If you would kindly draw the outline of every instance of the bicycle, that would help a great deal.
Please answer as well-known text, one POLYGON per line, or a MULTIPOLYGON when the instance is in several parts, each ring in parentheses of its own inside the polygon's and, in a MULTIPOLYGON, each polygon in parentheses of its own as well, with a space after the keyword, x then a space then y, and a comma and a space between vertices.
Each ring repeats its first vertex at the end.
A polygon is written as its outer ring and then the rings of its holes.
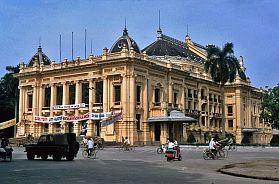
POLYGON ((227 157, 226 153, 227 152, 222 149, 216 149, 216 153, 214 153, 208 148, 206 148, 203 152, 203 157, 205 160, 214 159, 224 158, 227 157))
POLYGON ((120 146, 120 150, 124 152, 126 151, 130 151, 134 152, 135 150, 135 146, 133 145, 127 145, 123 144, 120 146))
POLYGON ((237 151, 237 146, 235 144, 231 144, 229 145, 228 146, 228 150, 235 151, 237 151))
POLYGON ((88 148, 84 147, 82 150, 82 154, 84 158, 89 158, 96 159, 98 150, 94 149, 92 151, 90 156, 88 153, 88 148))
POLYGON ((158 148, 157 149, 157 153, 160 154, 165 153, 167 149, 167 147, 163 144, 158 148))

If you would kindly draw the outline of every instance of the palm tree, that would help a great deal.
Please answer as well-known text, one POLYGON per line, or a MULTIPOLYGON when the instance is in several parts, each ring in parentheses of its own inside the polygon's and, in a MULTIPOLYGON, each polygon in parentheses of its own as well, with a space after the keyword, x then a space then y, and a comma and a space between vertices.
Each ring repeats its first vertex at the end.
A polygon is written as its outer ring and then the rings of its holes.
POLYGON ((213 81, 219 84, 220 92, 221 92, 222 106, 222 135, 225 136, 225 115, 224 94, 224 85, 228 82, 232 83, 235 79, 237 74, 239 75, 241 79, 246 80, 246 77, 244 71, 242 70, 236 57, 234 56, 233 45, 232 43, 226 43, 222 49, 214 45, 210 45, 206 47, 207 55, 207 59, 204 67, 206 72, 210 74, 213 81))

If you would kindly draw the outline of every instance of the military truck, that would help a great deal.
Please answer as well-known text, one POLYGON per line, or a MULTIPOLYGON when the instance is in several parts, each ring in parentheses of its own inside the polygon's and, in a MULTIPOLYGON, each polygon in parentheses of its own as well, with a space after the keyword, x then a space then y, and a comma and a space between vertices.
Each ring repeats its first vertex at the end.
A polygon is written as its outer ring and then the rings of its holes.
POLYGON ((27 152, 27 159, 30 160, 34 160, 35 156, 44 160, 47 160, 48 156, 54 158, 52 159, 58 161, 66 157, 67 160, 72 161, 77 155, 79 148, 79 144, 76 140, 76 134, 72 133, 60 133, 58 134, 49 134, 40 136, 39 140, 38 140, 37 144, 28 144, 24 145, 25 147, 25 152, 27 152))

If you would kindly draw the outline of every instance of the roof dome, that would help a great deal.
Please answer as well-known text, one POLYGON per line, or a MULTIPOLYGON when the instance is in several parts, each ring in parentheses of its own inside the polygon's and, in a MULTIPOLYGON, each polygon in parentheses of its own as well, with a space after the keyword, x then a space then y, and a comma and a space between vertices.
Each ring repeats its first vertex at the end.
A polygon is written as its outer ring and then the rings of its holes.
POLYGON ((37 53, 30 59, 28 65, 26 66, 31 67, 33 66, 36 61, 39 66, 42 62, 43 64, 44 65, 50 65, 51 63, 51 61, 42 51, 41 45, 40 47, 39 45, 37 53))
POLYGON ((111 53, 120 52, 125 45, 126 47, 130 52, 131 48, 133 48, 133 50, 137 53, 141 53, 141 51, 139 47, 135 41, 130 37, 128 36, 128 32, 126 28, 126 26, 123 31, 123 35, 114 43, 109 52, 111 53))

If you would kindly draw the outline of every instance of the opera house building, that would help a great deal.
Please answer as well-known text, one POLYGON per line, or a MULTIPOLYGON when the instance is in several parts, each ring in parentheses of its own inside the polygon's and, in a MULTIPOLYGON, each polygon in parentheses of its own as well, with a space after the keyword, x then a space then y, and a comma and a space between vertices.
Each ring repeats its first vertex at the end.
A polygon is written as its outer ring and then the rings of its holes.
MULTIPOLYGON (((188 35, 181 41, 163 34, 160 28, 157 32, 157 37, 154 42, 142 49, 137 44, 130 36, 125 28, 122 35, 115 42, 110 49, 104 48, 100 57, 92 54, 85 59, 78 58, 71 60, 65 59, 59 63, 49 59, 40 46, 33 57, 26 63, 20 63, 20 71, 18 75, 20 92, 19 111, 19 122, 17 126, 17 137, 22 137, 30 134, 36 137, 43 134, 54 133, 74 132, 78 136, 82 135, 89 136, 99 136, 109 142, 121 142, 122 138, 128 136, 132 144, 147 145, 165 143, 168 138, 176 139, 180 144, 187 143, 190 134, 194 136, 196 143, 206 143, 211 135, 222 134, 221 95, 219 85, 212 80, 209 74, 205 73, 204 68, 206 57, 206 47, 192 41, 188 35)), ((225 133, 235 136, 236 143, 240 143, 244 138, 255 144, 268 144, 272 137, 272 130, 270 125, 265 123, 260 120, 262 90, 252 87, 248 77, 244 81, 238 75, 234 82, 225 84, 225 133)), ((241 68, 245 71, 243 56, 239 60, 241 68)))

